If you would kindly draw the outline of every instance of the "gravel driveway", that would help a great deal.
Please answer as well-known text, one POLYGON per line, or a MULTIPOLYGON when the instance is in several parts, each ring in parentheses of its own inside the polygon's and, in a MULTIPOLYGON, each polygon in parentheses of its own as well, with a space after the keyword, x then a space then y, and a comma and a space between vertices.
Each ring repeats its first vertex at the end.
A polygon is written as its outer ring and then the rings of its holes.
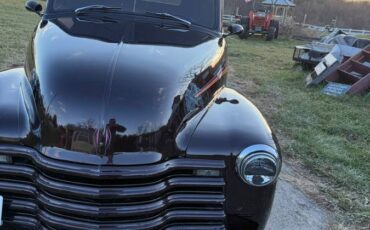
POLYGON ((328 229, 332 218, 328 212, 320 207, 312 200, 303 193, 295 184, 291 182, 290 178, 298 179, 299 180, 305 178, 300 178, 290 166, 284 163, 278 184, 274 203, 269 221, 266 227, 266 230, 319 230, 328 229))

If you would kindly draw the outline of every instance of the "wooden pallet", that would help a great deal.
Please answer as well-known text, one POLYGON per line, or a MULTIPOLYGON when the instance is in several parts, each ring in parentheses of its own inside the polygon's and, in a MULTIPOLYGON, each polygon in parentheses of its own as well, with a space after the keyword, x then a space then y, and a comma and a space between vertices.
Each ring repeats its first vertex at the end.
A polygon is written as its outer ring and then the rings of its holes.
POLYGON ((362 95, 366 93, 370 88, 370 45, 366 46, 361 52, 354 56, 349 59, 339 66, 337 70, 328 75, 325 79, 328 83, 338 83, 348 85, 350 86, 346 94, 353 95, 362 95))

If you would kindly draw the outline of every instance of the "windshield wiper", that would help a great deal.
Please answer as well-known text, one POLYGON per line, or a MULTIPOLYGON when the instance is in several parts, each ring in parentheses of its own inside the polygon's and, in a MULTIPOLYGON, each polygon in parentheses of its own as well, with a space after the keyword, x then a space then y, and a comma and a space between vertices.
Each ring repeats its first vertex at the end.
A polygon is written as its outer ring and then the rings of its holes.
POLYGON ((113 19, 115 18, 107 17, 96 17, 84 15, 81 12, 77 17, 78 20, 83 22, 87 22, 102 23, 119 23, 119 20, 113 19))
MULTIPOLYGON (((126 14, 141 15, 137 13, 122 11, 122 8, 118 7, 111 7, 103 5, 89 5, 91 6, 82 7, 75 10, 75 13, 79 15, 89 12, 110 12, 126 14)), ((192 24, 191 22, 185 19, 183 19, 179 17, 168 13, 164 13, 150 12, 149 11, 144 13, 145 16, 153 17, 157 18, 170 20, 175 21, 189 28, 192 24)))
POLYGON ((91 6, 82 7, 75 10, 75 13, 78 14, 86 12, 113 12, 111 11, 116 12, 122 11, 120 7, 111 7, 103 5, 89 5, 91 6))
POLYGON ((189 27, 193 24, 190 21, 186 20, 174 15, 167 13, 163 13, 149 12, 145 12, 145 15, 152 17, 160 18, 163 19, 167 19, 179 22, 183 25, 187 26, 185 27, 189 27))

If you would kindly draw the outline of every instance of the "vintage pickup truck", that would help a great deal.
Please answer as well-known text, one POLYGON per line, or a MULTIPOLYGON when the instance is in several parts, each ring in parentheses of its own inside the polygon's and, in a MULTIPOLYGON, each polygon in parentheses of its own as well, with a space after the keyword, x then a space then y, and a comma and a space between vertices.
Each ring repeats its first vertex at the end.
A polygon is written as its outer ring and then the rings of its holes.
POLYGON ((47 0, 43 6, 35 1, 26 1, 26 8, 41 17, 30 41, 24 66, 0 72, 0 192, 2 229, 198 229, 263 229, 269 216, 282 159, 276 138, 258 109, 238 92, 226 87, 228 69, 226 37, 244 31, 240 25, 231 25, 225 34, 222 26, 223 0, 47 0))

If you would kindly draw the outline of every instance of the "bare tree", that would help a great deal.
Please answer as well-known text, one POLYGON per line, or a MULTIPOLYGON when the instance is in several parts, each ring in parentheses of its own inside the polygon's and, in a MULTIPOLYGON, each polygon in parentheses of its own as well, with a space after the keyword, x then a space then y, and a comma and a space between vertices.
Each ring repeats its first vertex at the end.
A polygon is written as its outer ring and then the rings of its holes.
POLYGON ((320 25, 325 25, 330 24, 333 19, 336 19, 338 27, 358 29, 370 29, 370 19, 369 15, 370 9, 370 2, 349 2, 341 0, 324 0, 326 1, 318 0, 295 0, 296 5, 295 16, 295 21, 302 22, 306 13, 307 15, 307 23, 311 24, 320 25))

